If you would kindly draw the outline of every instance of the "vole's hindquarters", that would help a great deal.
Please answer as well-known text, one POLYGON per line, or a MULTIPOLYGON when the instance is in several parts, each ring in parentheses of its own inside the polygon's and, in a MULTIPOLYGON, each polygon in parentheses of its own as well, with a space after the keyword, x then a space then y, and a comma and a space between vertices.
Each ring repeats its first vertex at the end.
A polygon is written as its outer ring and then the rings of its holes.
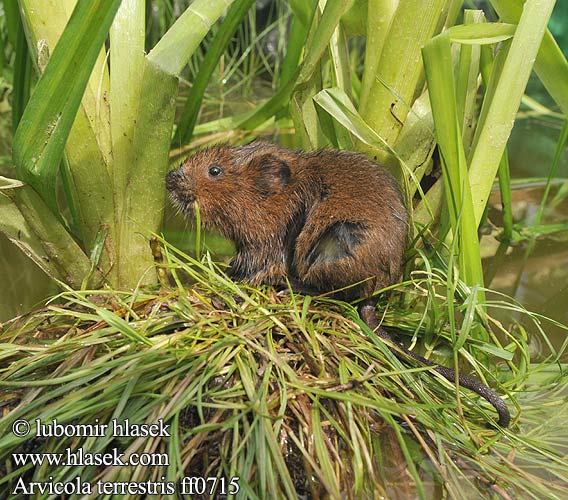
POLYGON ((366 247, 370 244, 366 225, 360 222, 345 220, 336 220, 326 225, 322 223, 321 218, 311 216, 298 236, 295 247, 293 266, 295 275, 305 286, 324 291, 328 291, 349 286, 361 281, 365 284, 353 286, 338 296, 346 300, 350 300, 371 294, 375 287, 375 272, 362 256, 369 252, 366 247))

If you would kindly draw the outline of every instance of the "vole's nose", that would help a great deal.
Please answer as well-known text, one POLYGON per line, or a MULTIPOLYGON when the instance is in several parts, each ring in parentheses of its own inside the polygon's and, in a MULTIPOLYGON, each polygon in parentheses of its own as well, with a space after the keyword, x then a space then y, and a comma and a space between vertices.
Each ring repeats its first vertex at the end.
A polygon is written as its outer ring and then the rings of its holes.
POLYGON ((183 180, 183 173, 180 168, 178 168, 169 172, 166 177, 166 184, 167 190, 171 192, 175 190, 179 187, 179 183, 183 180))

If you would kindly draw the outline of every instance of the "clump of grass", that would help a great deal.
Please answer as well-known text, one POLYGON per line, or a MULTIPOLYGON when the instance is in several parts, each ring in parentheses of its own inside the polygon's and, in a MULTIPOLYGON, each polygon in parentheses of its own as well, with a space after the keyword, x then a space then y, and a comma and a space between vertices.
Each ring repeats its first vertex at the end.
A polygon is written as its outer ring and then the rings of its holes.
MULTIPOLYGON (((178 491, 185 476, 225 478, 239 477, 239 498, 391 497, 395 492, 427 499, 443 490, 452 498, 465 498, 481 492, 513 497, 523 490, 541 498, 546 489, 560 498, 567 493, 565 465, 550 446, 541 447, 529 436, 487 426, 495 420, 492 408, 471 392, 458 390, 426 367, 401 363, 381 340, 366 328, 350 305, 329 299, 277 293, 271 288, 255 289, 230 281, 206 255, 200 262, 166 245, 165 251, 173 285, 159 289, 140 289, 130 293, 112 291, 66 292, 39 313, 24 316, 3 325, 0 335, 0 387, 4 412, 0 422, 0 497, 8 496, 22 476, 27 484, 33 481, 70 482, 79 475, 82 482, 172 482, 178 491), (34 430, 23 440, 8 431, 17 419, 64 424, 108 423, 112 420, 148 425, 162 420, 172 435, 149 437, 37 437, 34 430), (165 454, 170 464, 118 466, 15 465, 13 453, 62 453, 80 448, 89 453, 103 453, 115 448, 129 456, 136 453, 165 454), (544 480, 534 464, 546 464, 552 476, 544 480)), ((433 304, 438 303, 438 320, 442 319, 438 278, 434 270, 400 286, 401 305, 386 308, 384 324, 396 324, 408 332, 420 332, 433 304)), ((506 370, 502 392, 521 383, 526 374, 506 370)), ((479 369, 466 344, 460 350, 479 369)), ((556 409, 565 408, 567 403, 557 401, 556 409)), ((445 325, 440 332, 450 338, 445 325)), ((480 376, 494 373, 487 368, 480 376)), ((219 481, 216 494, 222 493, 219 481)))

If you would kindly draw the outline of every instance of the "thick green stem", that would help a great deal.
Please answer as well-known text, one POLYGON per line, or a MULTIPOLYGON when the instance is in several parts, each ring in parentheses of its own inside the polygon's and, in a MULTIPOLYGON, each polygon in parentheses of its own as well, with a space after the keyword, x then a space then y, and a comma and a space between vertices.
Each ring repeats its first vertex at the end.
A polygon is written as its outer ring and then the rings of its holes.
MULTIPOLYGON (((446 19, 448 4, 446 0, 401 0, 390 24, 390 30, 382 48, 380 61, 376 64, 375 77, 367 76, 365 82, 371 86, 360 110, 363 118, 389 145, 393 147, 412 104, 421 91, 424 74, 421 58, 421 49, 425 42, 438 32, 446 19), (419 18, 415 17, 417 12, 421 13, 419 18)), ((368 151, 377 157, 379 161, 388 162, 389 158, 380 150, 368 151)), ((377 45, 382 44, 382 40, 378 40, 377 45)))

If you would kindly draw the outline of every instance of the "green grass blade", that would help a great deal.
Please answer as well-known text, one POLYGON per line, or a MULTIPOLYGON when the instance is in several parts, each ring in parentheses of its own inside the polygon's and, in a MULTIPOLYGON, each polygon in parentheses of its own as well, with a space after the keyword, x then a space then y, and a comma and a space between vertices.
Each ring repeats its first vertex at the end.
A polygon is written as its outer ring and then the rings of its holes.
MULTIPOLYGON (((542 220, 550 192, 552 180, 557 177, 558 168, 568 137, 568 119, 564 121, 564 123, 556 147, 551 167, 550 167, 546 184, 538 210, 534 222, 534 227, 537 227, 541 225, 542 220)), ((531 239, 527 249, 527 253, 531 253, 534 248, 536 235, 531 238, 531 239)))
POLYGON ((3 0, 3 5, 4 13, 6 24, 7 38, 14 49, 17 45, 17 40, 19 27, 21 24, 20 14, 18 8, 18 3, 11 0, 3 0))
POLYGON ((295 18, 303 25, 307 28, 310 26, 313 17, 314 9, 317 5, 317 0, 289 0, 289 5, 294 14, 295 18))
POLYGON ((294 74, 298 67, 300 59, 305 43, 317 4, 316 0, 311 0, 311 3, 303 1, 295 2, 290 2, 290 5, 295 14, 292 21, 287 47, 279 78, 279 87, 281 87, 294 78, 294 74), (298 4, 302 7, 308 8, 306 14, 300 13, 299 9, 294 9, 293 4, 298 4))
POLYGON ((453 76, 453 66, 449 35, 446 32, 429 41, 423 49, 425 67, 437 138, 442 164, 447 204, 454 236, 459 238, 459 268, 467 285, 483 285, 483 278, 478 238, 469 186, 465 154, 462 141, 461 121, 456 109, 456 88, 453 76))
POLYGON ((358 113, 349 98, 342 89, 336 88, 327 88, 318 93, 314 98, 314 101, 333 117, 339 123, 362 142, 374 148, 380 148, 392 155, 397 156, 396 152, 389 146, 387 142, 370 127, 358 113))
POLYGON ((501 202, 503 214, 503 238, 506 243, 511 243, 513 239, 513 221, 512 206, 511 183, 508 155, 507 149, 505 149, 502 159, 500 163, 498 172, 499 178, 499 185, 501 196, 501 202))
POLYGON ((15 133, 26 106, 29 99, 32 79, 32 63, 29 53, 23 25, 19 21, 17 35, 17 39, 15 47, 16 51, 16 57, 14 66, 13 89, 12 112, 12 128, 15 133))
POLYGON ((128 339, 136 343, 143 343, 147 345, 153 345, 153 342, 140 332, 131 326, 129 322, 112 312, 101 308, 95 308, 97 314, 110 326, 114 328, 128 339))
MULTIPOLYGON (((351 84, 351 69, 348 42, 346 34, 341 24, 339 24, 331 38, 329 45, 330 49, 330 53, 331 65, 333 69, 333 77, 332 81, 334 86, 338 87, 344 91, 346 95, 352 99, 351 84)), ((339 149, 345 149, 350 150, 354 149, 354 145, 353 140, 349 132, 344 128, 333 122, 333 133, 336 139, 336 144, 339 149)))
MULTIPOLYGON (((475 108, 478 86, 478 79, 481 55, 481 47, 478 45, 461 45, 458 67, 457 87, 456 92, 458 117, 463 117, 461 124, 463 144, 466 151, 466 156, 471 144, 474 130, 475 108)), ((485 28, 486 24, 481 24, 485 19, 482 11, 474 11, 466 10, 464 14, 464 27, 468 28, 473 26, 485 28)), ((451 36, 452 27, 449 31, 451 36)))
POLYGON ((290 103, 291 96, 296 86, 305 85, 311 78, 326 50, 330 39, 341 17, 350 6, 350 0, 343 0, 334 2, 327 2, 319 22, 312 22, 311 31, 306 42, 305 55, 301 65, 296 69, 291 79, 278 89, 274 96, 265 102, 237 123, 234 125, 250 130, 257 127, 267 120, 271 119, 275 114, 290 103))
POLYGON ((311 77, 327 48, 330 40, 342 15, 350 8, 353 0, 338 0, 334 2, 327 2, 321 15, 321 17, 317 23, 317 28, 309 44, 307 53, 302 64, 298 80, 298 85, 307 82, 311 77))
POLYGON ((352 0, 342 0, 335 2, 327 2, 319 18, 315 14, 314 21, 317 25, 317 29, 308 40, 309 50, 301 67, 296 88, 292 96, 290 111, 297 133, 300 137, 300 142, 305 149, 315 149, 323 147, 337 146, 337 140, 332 122, 326 114, 320 114, 312 99, 323 87, 322 72, 322 61, 337 31, 337 27, 341 16, 352 6, 352 0))
POLYGON ((211 42, 207 47, 205 57, 200 65, 199 72, 194 80, 185 106, 182 112, 173 141, 175 145, 185 144, 190 141, 198 116, 204 93, 212 74, 235 31, 249 10, 255 0, 235 0, 211 42))
POLYGON ((14 162, 20 177, 34 187, 42 196, 51 210, 57 212, 55 188, 57 174, 64 147, 93 67, 106 37, 113 18, 121 0, 94 0, 90 2, 79 2, 74 11, 27 106, 15 136, 13 147, 14 162))

